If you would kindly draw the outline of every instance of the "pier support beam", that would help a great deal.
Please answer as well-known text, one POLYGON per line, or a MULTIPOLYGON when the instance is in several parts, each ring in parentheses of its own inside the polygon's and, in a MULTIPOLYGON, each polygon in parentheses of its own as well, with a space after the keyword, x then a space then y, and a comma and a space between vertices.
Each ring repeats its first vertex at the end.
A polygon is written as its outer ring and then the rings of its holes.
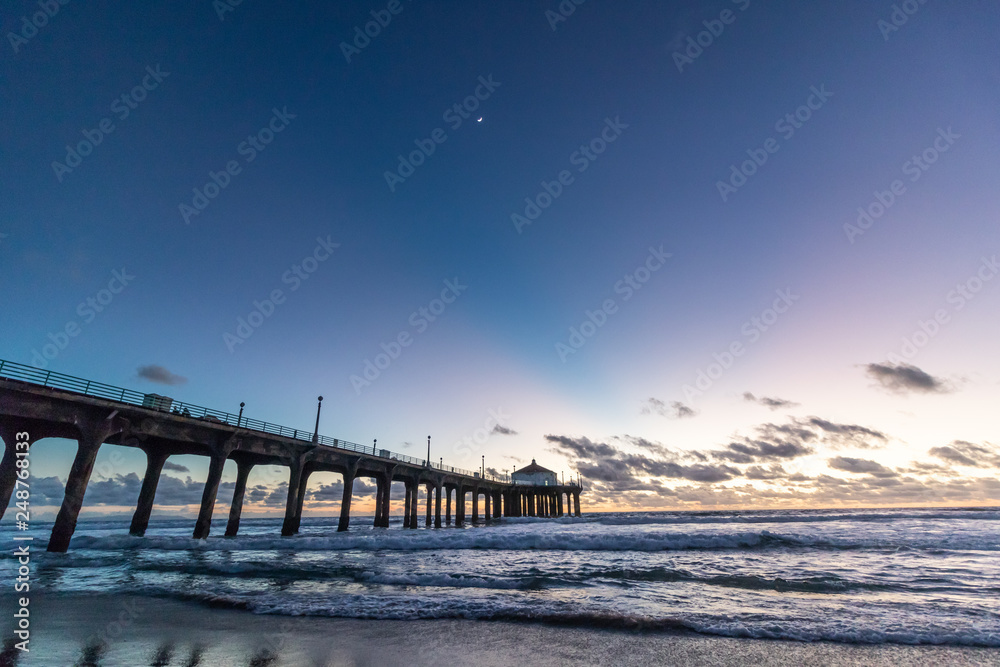
POLYGON ((351 503, 353 495, 353 485, 356 474, 356 466, 346 469, 343 475, 343 491, 339 521, 338 526, 338 532, 343 532, 348 530, 350 521, 350 515, 351 503))
POLYGON ((446 504, 445 521, 447 525, 450 525, 452 521, 451 516, 451 503, 452 489, 449 487, 445 487, 446 499, 446 504))
POLYGON ((286 537, 295 534, 296 520, 295 513, 298 507, 299 488, 303 477, 303 464, 300 460, 292 463, 289 468, 289 479, 286 502, 286 511, 281 531, 281 535, 286 537))
POLYGON ((459 527, 463 526, 465 517, 465 496, 466 492, 464 487, 460 484, 455 488, 456 498, 456 506, 455 525, 459 527))
POLYGON ((23 424, 10 422, 0 425, 0 436, 3 440, 5 448, 3 458, 0 462, 0 520, 4 515, 16 486, 17 476, 16 456, 17 448, 17 432, 25 432, 29 433, 28 447, 40 438, 31 436, 32 429, 23 424))
POLYGON ((79 513, 100 446, 111 434, 120 433, 126 425, 121 418, 115 419, 117 410, 104 420, 80 425, 80 435, 77 452, 73 462, 65 489, 64 498, 55 522, 47 548, 49 552, 66 552, 75 529, 79 513))
POLYGON ((435 487, 435 517, 434 524, 436 528, 442 527, 442 515, 441 511, 442 507, 442 497, 443 485, 439 482, 435 487))
POLYGON ((298 534, 300 527, 304 501, 307 491, 308 480, 312 472, 311 468, 304 467, 297 494, 296 504, 296 508, 291 527, 293 534, 298 534))
POLYGON ((162 468, 169 455, 166 453, 146 451, 147 464, 135 511, 133 515, 129 531, 130 535, 143 537, 147 528, 162 468))
POLYGON ((403 527, 408 529, 410 526, 411 504, 412 500, 412 486, 411 482, 407 481, 405 483, 405 494, 404 492, 405 500, 404 506, 403 527))
POLYGON ((226 454, 215 454, 211 456, 208 476, 204 486, 201 505, 193 534, 193 539, 206 539, 210 533, 212 515, 224 465, 227 458, 226 454))
POLYGON ((418 525, 418 508, 419 486, 419 480, 414 480, 411 485, 410 525, 410 529, 416 529, 418 525))
POLYGON ((433 486, 429 483, 425 484, 426 492, 426 513, 425 526, 430 526, 432 519, 432 507, 433 503, 432 499, 433 493, 433 486))
POLYGON ((247 480, 254 464, 246 461, 237 461, 237 478, 227 526, 224 536, 233 537, 237 536, 241 519, 241 515, 247 480))
POLYGON ((381 526, 385 528, 389 527, 390 523, 389 519, 391 506, 390 504, 391 496, 392 472, 390 471, 385 473, 383 478, 384 488, 384 492, 382 497, 381 518, 381 526))
POLYGON ((580 497, 579 490, 573 494, 575 509, 575 517, 581 517, 580 502, 580 497))
POLYGON ((376 507, 375 512, 374 527, 389 527, 389 522, 391 479, 391 473, 387 474, 381 474, 376 477, 377 492, 376 493, 376 507))
POLYGON ((478 487, 472 488, 472 523, 474 524, 478 523, 479 519, 479 512, 478 510, 479 506, 478 499, 479 495, 479 491, 478 487))
POLYGON ((488 522, 492 519, 491 510, 491 494, 489 490, 487 490, 483 493, 484 499, 484 521, 488 522))

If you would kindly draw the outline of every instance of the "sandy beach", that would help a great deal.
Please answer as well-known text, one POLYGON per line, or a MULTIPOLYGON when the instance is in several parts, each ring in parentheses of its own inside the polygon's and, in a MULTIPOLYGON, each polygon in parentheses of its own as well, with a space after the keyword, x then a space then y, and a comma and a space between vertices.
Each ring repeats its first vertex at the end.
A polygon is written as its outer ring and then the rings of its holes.
MULTIPOLYGON (((30 653, 24 654, 5 647, 0 665, 100 665, 104 666, 171 665, 226 667, 377 665, 473 665, 487 667, 517 664, 548 665, 929 665, 1000 665, 1000 649, 944 646, 868 645, 720 638, 687 633, 653 633, 574 628, 538 624, 452 620, 432 621, 398 621, 272 616, 163 599, 129 596, 54 596, 45 594, 33 596, 30 653)), ((4 620, 4 638, 10 638, 11 623, 4 620)))

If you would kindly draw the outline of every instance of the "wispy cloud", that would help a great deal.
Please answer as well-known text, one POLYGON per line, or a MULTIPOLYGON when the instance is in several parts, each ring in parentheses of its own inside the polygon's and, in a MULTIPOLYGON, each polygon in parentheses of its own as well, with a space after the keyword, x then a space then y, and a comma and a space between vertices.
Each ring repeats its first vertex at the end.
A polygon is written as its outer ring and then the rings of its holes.
POLYGON ((694 417, 697 413, 695 410, 681 402, 676 401, 672 402, 668 405, 663 401, 659 399, 651 397, 645 402, 640 410, 641 414, 650 414, 654 413, 672 419, 680 419, 694 417))
POLYGON ((546 435, 545 439, 552 444, 557 452, 574 457, 576 469, 587 478, 605 482, 628 483, 644 477, 660 477, 670 479, 683 479, 695 482, 712 483, 730 480, 740 475, 740 471, 726 464, 682 464, 675 460, 654 459, 645 455, 627 452, 607 443, 594 442, 585 437, 546 435))
POLYGON ((159 365, 147 365, 139 367, 137 373, 139 378, 152 382, 165 385, 180 385, 187 382, 187 378, 174 374, 164 367, 159 365))
POLYGON ((745 401, 759 404, 774 410, 798 406, 799 404, 785 399, 770 397, 758 397, 750 392, 744 392, 743 397, 745 401))
POLYGON ((896 477, 897 473, 875 461, 841 456, 829 459, 828 464, 831 468, 852 473, 869 474, 878 477, 896 477))
POLYGON ((867 375, 877 382, 880 387, 888 391, 901 394, 910 392, 923 393, 944 393, 950 391, 950 388, 944 380, 933 376, 919 368, 908 364, 870 363, 865 366, 867 375))
POLYGON ((971 467, 1000 468, 1000 451, 992 445, 978 445, 962 440, 955 440, 951 444, 939 447, 934 447, 929 450, 929 454, 945 461, 971 467))

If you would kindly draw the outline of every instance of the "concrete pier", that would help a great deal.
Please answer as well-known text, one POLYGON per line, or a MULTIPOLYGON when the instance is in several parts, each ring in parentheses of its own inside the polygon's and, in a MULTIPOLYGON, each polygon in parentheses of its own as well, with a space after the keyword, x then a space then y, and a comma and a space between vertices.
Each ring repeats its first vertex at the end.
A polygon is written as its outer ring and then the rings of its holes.
MULTIPOLYGON (((47 549, 59 553, 68 550, 101 445, 107 444, 139 448, 146 454, 146 468, 128 533, 142 537, 147 530, 163 468, 170 455, 196 455, 209 457, 209 470, 192 536, 196 539, 208 539, 223 470, 228 460, 236 462, 236 480, 225 536, 237 538, 249 475, 259 465, 288 466, 288 486, 281 535, 288 537, 298 534, 307 500, 309 477, 316 472, 341 473, 344 485, 337 531, 349 530, 355 478, 373 479, 377 488, 374 527, 388 528, 391 509, 391 488, 394 481, 404 484, 403 527, 417 529, 419 508, 424 510, 424 526, 440 528, 453 524, 462 528, 469 518, 465 512, 471 495, 471 523, 480 524, 480 495, 483 503, 482 521, 490 522, 506 517, 580 515, 580 488, 576 486, 542 487, 511 484, 482 479, 479 475, 401 457, 351 444, 351 450, 328 444, 342 442, 325 437, 314 443, 297 436, 305 432, 247 428, 249 420, 194 417, 181 412, 144 406, 143 394, 102 386, 100 397, 55 387, 50 373, 4 361, 0 365, 0 437, 5 447, 0 467, 0 518, 5 512, 17 481, 16 435, 21 432, 29 433, 29 446, 45 438, 76 439, 77 448, 47 549), (25 375, 45 377, 45 383, 8 378, 2 370, 16 366, 25 375), (421 487, 425 492, 424 508, 420 508, 421 487)), ((71 387, 89 388, 93 383, 72 379, 71 387)))
POLYGON ((130 525, 130 534, 134 536, 144 536, 148 524, 159 479, 163 466, 169 455, 164 452, 152 452, 146 451, 147 465, 135 512, 130 525))
POLYGON ((225 536, 230 537, 235 537, 238 533, 240 523, 243 501, 245 493, 247 479, 254 465, 250 462, 245 462, 237 461, 237 478, 227 526, 225 536))

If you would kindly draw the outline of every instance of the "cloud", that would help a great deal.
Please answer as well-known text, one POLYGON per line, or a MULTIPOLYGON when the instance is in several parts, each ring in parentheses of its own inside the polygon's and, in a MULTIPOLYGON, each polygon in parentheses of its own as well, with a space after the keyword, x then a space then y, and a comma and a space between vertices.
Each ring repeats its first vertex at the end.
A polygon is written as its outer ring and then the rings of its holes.
POLYGON ((759 465, 750 467, 744 472, 744 476, 748 479, 766 481, 785 478, 789 476, 787 472, 780 464, 773 464, 766 469, 759 465))
POLYGON ((927 452, 931 455, 943 460, 965 466, 989 468, 1000 468, 1000 454, 995 447, 978 445, 961 440, 957 440, 948 445, 932 448, 927 452))
POLYGON ((794 407, 800 404, 784 399, 769 397, 758 397, 750 392, 744 392, 743 399, 748 402, 753 402, 765 406, 772 410, 776 410, 781 408, 794 407))
POLYGON ((330 484, 321 484, 317 487, 313 488, 307 492, 307 499, 318 502, 325 502, 342 501, 344 486, 342 479, 330 484))
POLYGON ((885 433, 859 425, 849 424, 838 424, 814 416, 812 416, 798 423, 816 427, 822 431, 824 443, 842 446, 853 446, 865 449, 873 449, 888 443, 889 438, 885 433), (872 444, 872 440, 877 441, 878 444, 872 444))
POLYGON ((694 417, 697 413, 694 409, 678 401, 671 402, 669 406, 662 400, 651 397, 646 402, 640 410, 640 414, 648 414, 655 413, 668 418, 679 419, 694 417))
POLYGON ((259 504, 270 507, 284 507, 287 500, 287 492, 288 486, 285 481, 274 487, 269 487, 265 485, 257 485, 246 490, 245 499, 249 503, 259 504))
POLYGON ((866 366, 866 373, 882 387, 888 391, 901 394, 909 392, 940 393, 947 393, 950 389, 944 381, 929 374, 917 367, 906 364, 887 364, 871 363, 866 366))
POLYGON ((191 471, 185 466, 167 461, 163 465, 163 470, 186 473, 191 471))
MULTIPOLYGON (((189 476, 183 480, 169 475, 161 475, 154 500, 157 505, 200 505, 205 483, 201 481, 195 481, 189 476)), ((231 499, 235 486, 235 482, 224 482, 219 485, 216 499, 231 499)), ((138 495, 137 491, 131 502, 135 502, 138 495)))
POLYGON ((674 460, 653 459, 643 454, 629 453, 606 443, 596 443, 585 437, 546 435, 546 440, 554 445, 557 453, 573 455, 577 460, 572 463, 576 470, 588 479, 613 483, 620 488, 629 488, 639 482, 638 477, 657 477, 686 480, 705 483, 715 483, 730 480, 740 475, 740 471, 726 464, 682 464, 674 460))
POLYGON ((508 427, 497 424, 492 428, 491 434, 504 435, 517 435, 518 432, 508 427))
POLYGON ((755 440, 745 439, 741 442, 731 442, 726 449, 713 452, 716 458, 730 461, 734 463, 752 463, 758 461, 772 461, 778 459, 790 459, 814 453, 812 448, 795 441, 770 442, 762 440, 755 440))
MULTIPOLYGON (((55 476, 39 478, 33 477, 30 480, 31 503, 38 505, 61 505, 64 497, 64 484, 55 476)), ((11 494, 10 504, 16 503, 16 494, 11 494)))
POLYGON ((155 383, 167 385, 180 385, 187 382, 187 378, 174 374, 162 366, 156 365, 148 365, 139 367, 137 373, 139 378, 147 380, 155 383))
POLYGON ((863 449, 876 449, 888 443, 889 437, 880 431, 854 424, 841 424, 817 417, 811 416, 804 419, 792 418, 782 424, 767 422, 754 427, 752 435, 738 437, 723 449, 707 452, 713 458, 739 464, 747 464, 796 458, 814 453, 816 446, 822 444, 834 449, 849 447, 863 449))
POLYGON ((862 459, 841 456, 829 459, 828 464, 831 468, 852 473, 867 474, 883 478, 892 477, 896 477, 897 473, 882 465, 874 461, 862 459))

